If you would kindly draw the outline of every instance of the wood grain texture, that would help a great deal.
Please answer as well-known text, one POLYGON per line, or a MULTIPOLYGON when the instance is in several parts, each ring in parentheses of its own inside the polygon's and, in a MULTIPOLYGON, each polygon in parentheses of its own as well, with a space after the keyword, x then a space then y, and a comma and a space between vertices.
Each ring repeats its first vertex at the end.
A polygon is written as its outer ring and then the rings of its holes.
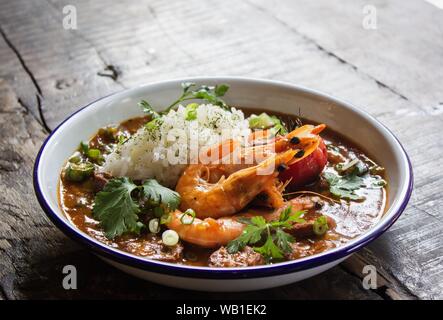
MULTIPOLYGON (((0 298, 88 298, 109 297, 156 298, 181 297, 185 292, 138 281, 110 268, 75 245, 52 226, 34 199, 31 183, 31 169, 35 155, 46 133, 80 106, 107 94, 147 82, 178 77, 202 75, 238 75, 283 80, 318 89, 352 102, 375 116, 392 130, 403 143, 413 162, 415 178, 415 190, 409 206, 397 223, 382 237, 341 265, 317 277, 287 287, 246 294, 235 294, 232 298, 351 298, 386 299, 443 298, 442 259, 443 255, 442 192, 443 141, 440 128, 443 121, 443 18, 443 12, 421 0, 401 1, 374 1, 378 16, 378 30, 364 30, 361 25, 365 1, 341 1, 340 5, 326 0, 272 1, 255 0, 239 1, 118 1, 75 1, 78 18, 78 30, 64 30, 62 26, 62 9, 69 1, 11 1, 1 0, 0 5, 0 26, 1 130, 4 138, 0 141, 0 265, 0 298), (61 288, 61 267, 66 264, 75 264, 80 270, 82 291, 66 291, 61 288), (372 291, 361 289, 362 267, 365 263, 375 265, 379 273, 379 289, 372 291)), ((224 295, 193 293, 192 297, 220 298, 224 295)))

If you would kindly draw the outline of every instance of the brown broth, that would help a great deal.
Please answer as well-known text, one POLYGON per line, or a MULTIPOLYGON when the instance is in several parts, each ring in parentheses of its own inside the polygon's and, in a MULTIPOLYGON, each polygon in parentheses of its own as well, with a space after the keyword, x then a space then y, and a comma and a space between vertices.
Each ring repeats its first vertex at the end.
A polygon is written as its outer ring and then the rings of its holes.
MULTIPOLYGON (((176 248, 169 248, 161 244, 161 236, 143 233, 139 236, 127 234, 112 240, 106 238, 97 221, 92 216, 92 209, 95 193, 93 180, 89 179, 81 183, 67 181, 62 175, 59 186, 59 199, 61 207, 69 220, 83 232, 112 247, 143 257, 190 265, 207 266, 209 257, 215 249, 207 249, 201 248, 183 242, 182 252, 176 248)), ((362 194, 367 198, 361 202, 350 202, 342 201, 332 202, 325 200, 322 208, 309 210, 305 217, 316 217, 322 214, 335 219, 336 227, 327 231, 325 235, 298 238, 290 259, 295 259, 319 253, 341 245, 366 232, 379 221, 384 212, 386 204, 386 188, 364 189, 362 194)), ((356 156, 362 158, 367 157, 362 149, 334 131, 327 129, 321 135, 327 145, 331 145, 338 149, 343 159, 348 160, 356 156)), ((145 117, 139 117, 122 122, 117 128, 117 131, 132 134, 149 119, 145 117)), ((293 190, 297 192, 307 191, 319 193, 327 197, 331 196, 322 186, 322 181, 318 180, 307 186, 293 190)), ((111 142, 98 133, 90 141, 91 146, 98 147, 111 142)), ((259 109, 248 109, 244 114, 259 113, 265 111, 259 109)), ((293 121, 295 117, 283 114, 277 114, 287 121, 293 121)), ((329 161, 325 170, 332 170, 334 164, 329 161)), ((312 123, 307 120, 303 123, 312 123)))

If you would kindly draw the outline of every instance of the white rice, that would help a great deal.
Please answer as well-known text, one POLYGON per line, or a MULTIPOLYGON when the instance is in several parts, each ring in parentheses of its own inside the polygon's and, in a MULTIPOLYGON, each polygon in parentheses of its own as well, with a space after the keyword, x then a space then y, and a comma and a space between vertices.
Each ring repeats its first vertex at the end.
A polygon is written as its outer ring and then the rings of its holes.
POLYGON ((171 188, 175 187, 180 174, 195 154, 195 152, 201 152, 202 147, 213 145, 225 139, 236 138, 245 141, 250 133, 249 124, 242 111, 233 108, 229 111, 211 104, 199 105, 197 112, 197 118, 193 120, 186 120, 185 107, 180 105, 176 111, 172 110, 166 115, 162 117, 159 125, 153 130, 142 127, 128 140, 123 144, 117 146, 115 150, 105 157, 105 162, 101 169, 115 177, 125 176, 137 180, 143 180, 149 178, 154 178, 161 184, 171 188))

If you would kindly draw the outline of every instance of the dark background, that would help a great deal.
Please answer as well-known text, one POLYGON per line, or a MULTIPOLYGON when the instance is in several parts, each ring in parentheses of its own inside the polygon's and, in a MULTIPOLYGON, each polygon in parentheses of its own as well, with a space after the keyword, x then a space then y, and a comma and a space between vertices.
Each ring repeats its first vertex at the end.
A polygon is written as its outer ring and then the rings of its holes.
POLYGON ((265 0, 185 1, 106 1, 0 0, 0 299, 35 298, 243 298, 306 299, 310 298, 389 299, 443 298, 442 264, 443 250, 442 200, 443 164, 442 156, 443 90, 443 10, 423 0, 332 1, 328 0, 274 1, 265 0), (398 136, 412 159, 415 176, 415 191, 407 209, 398 222, 383 236, 340 265, 318 276, 289 286, 251 293, 209 294, 167 288, 130 277, 112 268, 68 239, 50 223, 36 201, 32 187, 31 171, 36 154, 46 135, 68 115, 83 105, 104 95, 152 81, 197 75, 234 75, 283 80, 320 90, 345 99, 374 115, 398 136), (63 266, 69 264, 77 266, 79 281, 78 290, 65 291, 61 286, 63 266), (379 279, 377 290, 364 290, 361 285, 362 269, 367 263, 377 267, 379 279), (77 10, 77 30, 63 29, 63 7, 71 3, 77 10), (367 29, 363 27, 366 5, 376 9, 377 29, 367 29))

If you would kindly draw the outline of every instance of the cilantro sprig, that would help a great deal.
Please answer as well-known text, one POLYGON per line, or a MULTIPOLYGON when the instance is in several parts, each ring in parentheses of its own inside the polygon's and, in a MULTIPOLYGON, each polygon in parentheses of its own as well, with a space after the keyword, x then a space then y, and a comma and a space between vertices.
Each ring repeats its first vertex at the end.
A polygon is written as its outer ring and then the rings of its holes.
POLYGON ((161 206, 159 205, 165 206, 167 211, 172 211, 178 208, 180 201, 180 195, 176 192, 168 188, 161 185, 154 179, 148 179, 140 186, 142 189, 143 198, 149 201, 151 206, 161 206))
POLYGON ((161 115, 161 114, 155 111, 148 101, 144 100, 141 100, 138 104, 142 111, 149 116, 150 116, 151 120, 159 118, 161 115))
MULTIPOLYGON (((181 102, 191 100, 202 100, 221 107, 225 109, 229 109, 229 107, 221 97, 223 97, 229 89, 229 85, 223 84, 213 86, 203 85, 199 87, 193 82, 186 82, 181 84, 182 88, 182 92, 181 96, 163 111, 159 112, 155 111, 149 102, 145 100, 140 101, 139 105, 143 112, 152 118, 146 125, 147 130, 152 130, 158 128, 161 123, 161 117, 166 114, 181 102)), ((195 120, 197 116, 197 112, 198 104, 192 103, 186 107, 186 120, 195 120)))
POLYGON ((388 183, 380 176, 371 174, 366 166, 358 159, 354 159, 347 164, 339 164, 334 167, 341 174, 337 174, 330 172, 325 172, 323 175, 329 186, 330 193, 336 197, 347 200, 360 201, 364 200, 365 197, 356 193, 356 191, 362 188, 382 188, 388 183))
POLYGON ((267 221, 261 216, 255 216, 251 218, 245 218, 238 220, 241 222, 247 224, 243 232, 239 237, 228 243, 227 247, 228 253, 235 253, 241 250, 247 245, 255 245, 253 249, 264 256, 266 260, 278 259, 282 259, 284 256, 292 251, 290 244, 296 240, 291 235, 284 231, 285 228, 289 228, 295 223, 303 223, 306 221, 301 218, 305 211, 298 211, 292 214, 292 207, 290 206, 282 211, 278 220, 271 221, 267 221))
POLYGON ((98 219, 105 232, 106 237, 112 239, 126 232, 133 232, 138 233, 142 226, 139 220, 138 213, 141 211, 139 207, 132 198, 131 194, 137 187, 129 178, 116 178, 109 181, 105 186, 103 190, 96 195, 93 210, 94 219, 98 219))
POLYGON ((186 82, 181 84, 183 90, 182 95, 167 108, 164 112, 167 113, 178 104, 184 101, 191 100, 204 100, 215 105, 225 108, 227 108, 227 104, 221 99, 229 89, 229 85, 225 84, 222 84, 214 86, 202 85, 198 88, 195 83, 191 82, 186 82))
POLYGON ((141 211, 140 202, 146 202, 153 210, 161 213, 162 215, 176 209, 180 202, 180 197, 178 193, 161 185, 154 179, 148 179, 141 185, 137 185, 130 179, 125 177, 123 178, 113 178, 106 184, 103 190, 96 194, 93 210, 93 217, 98 220, 104 231, 107 238, 112 239, 125 233, 134 233, 139 234, 144 225, 139 219, 141 211))
POLYGON ((343 199, 359 201, 364 200, 364 197, 354 192, 364 186, 365 186, 363 178, 354 173, 348 174, 342 176, 329 172, 324 173, 325 180, 329 183, 329 191, 335 196, 343 199))

